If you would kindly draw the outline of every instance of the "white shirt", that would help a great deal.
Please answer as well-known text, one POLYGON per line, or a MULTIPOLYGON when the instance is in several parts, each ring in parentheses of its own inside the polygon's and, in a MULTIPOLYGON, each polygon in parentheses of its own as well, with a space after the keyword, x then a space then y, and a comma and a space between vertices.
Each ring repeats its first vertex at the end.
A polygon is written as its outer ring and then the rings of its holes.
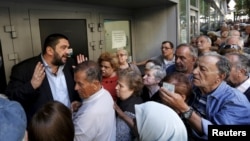
POLYGON ((93 95, 87 99, 84 99, 81 106, 75 115, 73 115, 73 120, 75 128, 75 136, 74 141, 115 141, 116 139, 116 126, 115 111, 113 107, 114 103, 110 93, 108 91, 103 88, 100 89, 102 90, 100 90, 93 95))
POLYGON ((243 93, 250 87, 250 76, 247 80, 237 87, 235 87, 243 93))

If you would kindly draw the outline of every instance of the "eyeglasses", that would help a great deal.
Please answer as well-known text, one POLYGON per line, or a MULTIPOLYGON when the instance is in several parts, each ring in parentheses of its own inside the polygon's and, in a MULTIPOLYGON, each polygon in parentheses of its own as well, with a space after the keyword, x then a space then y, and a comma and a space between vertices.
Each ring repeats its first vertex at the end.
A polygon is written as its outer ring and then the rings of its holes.
POLYGON ((222 48, 225 49, 232 49, 241 50, 241 47, 237 45, 233 44, 231 45, 226 45, 222 48))
POLYGON ((167 50, 172 49, 172 48, 163 47, 161 48, 167 50))

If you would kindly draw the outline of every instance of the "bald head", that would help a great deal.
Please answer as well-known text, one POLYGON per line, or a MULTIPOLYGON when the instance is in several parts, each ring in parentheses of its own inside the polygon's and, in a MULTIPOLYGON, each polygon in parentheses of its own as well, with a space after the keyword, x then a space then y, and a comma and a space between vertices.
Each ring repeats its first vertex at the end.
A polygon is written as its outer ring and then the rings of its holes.
POLYGON ((230 36, 226 39, 225 44, 228 45, 233 45, 234 44, 240 46, 243 50, 244 40, 239 36, 230 36))
POLYGON ((240 32, 237 30, 230 30, 229 32, 229 36, 236 36, 240 37, 240 32))

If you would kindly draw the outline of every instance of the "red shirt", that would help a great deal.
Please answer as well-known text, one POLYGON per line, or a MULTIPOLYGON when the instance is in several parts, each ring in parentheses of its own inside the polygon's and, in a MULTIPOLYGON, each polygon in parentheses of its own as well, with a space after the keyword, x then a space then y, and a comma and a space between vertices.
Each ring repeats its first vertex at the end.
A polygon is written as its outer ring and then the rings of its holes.
POLYGON ((114 101, 118 100, 117 99, 116 91, 115 88, 117 84, 118 76, 113 76, 115 77, 104 78, 103 76, 102 80, 102 84, 105 89, 110 92, 111 95, 114 101))

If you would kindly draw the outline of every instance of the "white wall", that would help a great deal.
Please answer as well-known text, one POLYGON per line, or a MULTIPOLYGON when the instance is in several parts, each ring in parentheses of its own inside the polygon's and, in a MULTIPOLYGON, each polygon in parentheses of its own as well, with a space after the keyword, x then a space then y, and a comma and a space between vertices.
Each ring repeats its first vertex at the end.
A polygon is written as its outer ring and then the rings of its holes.
POLYGON ((176 6, 178 5, 172 5, 174 6, 166 7, 166 6, 150 8, 151 9, 145 9, 137 11, 135 15, 135 30, 134 34, 136 42, 134 48, 135 52, 137 52, 136 57, 137 62, 145 60, 157 55, 161 55, 161 44, 162 42, 167 40, 171 41, 175 45, 176 45, 177 39, 177 13, 176 6))

